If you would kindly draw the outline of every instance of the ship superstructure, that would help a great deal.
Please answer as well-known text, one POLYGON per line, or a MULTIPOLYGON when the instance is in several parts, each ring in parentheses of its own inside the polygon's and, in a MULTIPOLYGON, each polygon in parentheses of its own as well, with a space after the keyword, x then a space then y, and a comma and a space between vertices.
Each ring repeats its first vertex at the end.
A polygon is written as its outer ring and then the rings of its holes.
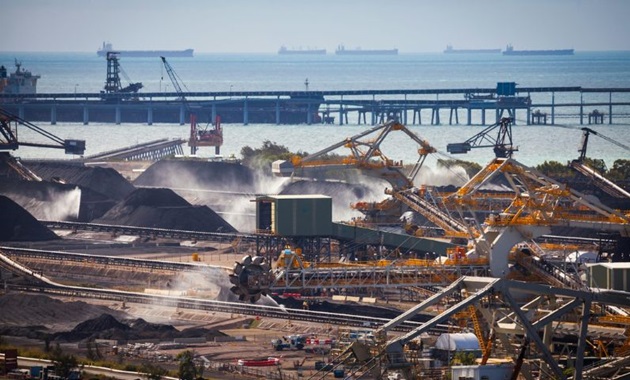
POLYGON ((15 59, 16 71, 9 74, 5 66, 0 66, 0 93, 9 94, 35 94, 36 90, 37 82, 40 77, 39 75, 34 75, 29 71, 21 68, 22 63, 15 59))

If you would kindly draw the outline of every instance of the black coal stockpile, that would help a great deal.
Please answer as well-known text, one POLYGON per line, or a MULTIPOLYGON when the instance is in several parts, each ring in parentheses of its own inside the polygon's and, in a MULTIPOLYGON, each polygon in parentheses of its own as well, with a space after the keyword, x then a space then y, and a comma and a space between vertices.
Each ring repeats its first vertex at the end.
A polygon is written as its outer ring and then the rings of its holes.
POLYGON ((201 328, 196 328, 190 332, 186 330, 180 331, 171 325, 149 323, 142 319, 133 320, 125 323, 108 314, 104 314, 96 318, 88 320, 77 325, 72 331, 55 334, 54 340, 73 342, 84 340, 97 339, 114 339, 119 341, 136 340, 172 340, 176 338, 191 337, 193 331, 195 337, 203 337, 210 338, 226 334, 201 328))
POLYGON ((8 197, 0 195, 0 241, 42 241, 58 239, 58 236, 51 231, 37 220, 27 211, 8 197))
POLYGON ((104 216, 95 220, 96 223, 170 229, 207 232, 238 232, 233 227, 207 206, 193 206, 170 189, 158 188, 140 188, 130 194, 121 202, 108 211, 104 216))
POLYGON ((87 188, 115 200, 122 200, 135 189, 133 185, 114 169, 97 167, 87 167, 79 163, 54 162, 26 161, 25 164, 41 178, 48 181, 63 181, 64 183, 78 185, 83 188, 87 188))
POLYGON ((27 181, 19 179, 7 179, 0 182, 0 194, 7 196, 19 204, 37 218, 41 220, 58 219, 73 221, 88 222, 103 215, 116 204, 116 201, 91 189, 76 185, 45 181, 27 181), (68 194, 76 189, 80 188, 79 213, 74 212, 64 218, 50 217, 51 213, 59 215, 63 213, 63 208, 73 208, 77 205, 68 204, 68 194))
POLYGON ((241 192, 254 192, 254 173, 247 167, 236 163, 180 160, 160 160, 146 170, 133 182, 135 186, 151 186, 158 187, 215 190, 229 190, 241 192))

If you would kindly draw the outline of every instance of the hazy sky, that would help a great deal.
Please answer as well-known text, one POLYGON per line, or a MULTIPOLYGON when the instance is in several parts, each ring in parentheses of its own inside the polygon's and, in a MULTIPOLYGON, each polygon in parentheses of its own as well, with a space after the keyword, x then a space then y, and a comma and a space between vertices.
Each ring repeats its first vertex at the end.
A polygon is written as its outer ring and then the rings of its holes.
POLYGON ((196 52, 275 52, 282 45, 292 48, 325 48, 332 52, 340 43, 349 48, 397 48, 402 52, 441 52, 448 43, 457 48, 503 48, 508 42, 521 49, 573 48, 577 50, 630 50, 630 1, 626 0, 307 0, 0 0, 1 25, 0 52, 27 51, 93 52, 105 41, 111 41, 116 49, 175 49, 194 48, 196 52))

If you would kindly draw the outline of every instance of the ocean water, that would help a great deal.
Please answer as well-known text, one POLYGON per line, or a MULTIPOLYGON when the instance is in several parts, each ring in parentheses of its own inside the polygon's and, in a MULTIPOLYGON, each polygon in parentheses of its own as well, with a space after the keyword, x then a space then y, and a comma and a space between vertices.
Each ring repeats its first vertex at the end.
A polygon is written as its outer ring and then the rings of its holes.
MULTIPOLYGON (((476 54, 450 55, 434 53, 380 56, 341 57, 330 54, 325 56, 281 56, 274 54, 197 54, 192 58, 173 58, 167 59, 188 91, 241 91, 304 90, 308 79, 308 89, 313 91, 344 90, 495 88, 497 82, 516 82, 519 87, 578 86, 589 88, 630 88, 630 52, 578 52, 573 56, 505 57, 501 55, 476 54)), ((106 77, 106 60, 95 53, 20 53, 0 52, 0 64, 14 71, 14 58, 22 62, 22 67, 40 76, 38 93, 94 93, 102 90, 106 77)), ((266 140, 285 146, 292 151, 313 153, 370 128, 350 118, 348 125, 260 125, 224 124, 224 143, 220 154, 240 156, 241 149, 246 146, 257 148, 266 140)), ((134 124, 120 125, 91 123, 87 125, 69 123, 53 125, 43 124, 38 125, 61 138, 86 139, 87 155, 161 138, 187 137, 188 126, 157 124, 151 126, 134 124)), ((513 127, 514 143, 520 147, 514 158, 527 165, 536 165, 549 160, 564 162, 577 158, 582 135, 578 120, 572 120, 561 125, 527 126, 517 115, 517 123, 513 127)), ((454 158, 485 164, 494 157, 491 149, 474 149, 466 155, 449 156, 446 152, 447 143, 461 142, 482 130, 485 126, 447 125, 424 125, 407 126, 438 149, 438 153, 429 157, 426 164, 431 165, 439 158, 454 158)), ((143 82, 142 92, 174 92, 173 86, 159 58, 120 58, 123 85, 133 82, 143 82)), ((382 152, 391 159, 414 163, 418 158, 416 144, 403 133, 392 133, 382 145, 382 152)), ((616 159, 630 159, 630 151, 597 136, 591 136, 587 156, 604 159, 610 167, 616 159)), ((591 125, 600 135, 630 147, 630 110, 625 116, 615 119, 614 124, 591 125)), ((61 150, 22 147, 14 154, 24 158, 68 158, 61 150)), ((20 128, 20 140, 41 141, 41 137, 25 128, 20 128)), ((580 100, 568 98, 577 96, 558 94, 555 102, 580 100)), ((214 156, 214 148, 201 148, 200 156, 214 156)), ((608 94, 602 94, 590 99, 608 100, 608 94)), ((465 123, 465 114, 459 113, 460 122, 465 123)), ((447 123, 447 115, 442 114, 442 122, 447 123)), ((629 102, 629 92, 627 98, 614 100, 629 102)), ((429 118, 423 114, 423 122, 427 123, 429 118)))

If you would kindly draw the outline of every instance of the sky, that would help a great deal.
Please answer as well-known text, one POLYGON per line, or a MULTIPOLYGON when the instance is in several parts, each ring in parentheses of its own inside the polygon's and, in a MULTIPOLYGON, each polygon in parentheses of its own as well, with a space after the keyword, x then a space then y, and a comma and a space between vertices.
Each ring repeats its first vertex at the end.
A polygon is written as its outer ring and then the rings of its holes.
POLYGON ((517 49, 540 49, 573 48, 579 51, 608 50, 630 50, 630 23, 626 20, 630 13, 630 1, 626 0, 172 0, 0 0, 0 12, 3 27, 0 36, 0 52, 94 52, 105 41, 111 42, 116 49, 179 49, 192 48, 198 53, 274 53, 283 45, 289 48, 325 48, 332 53, 341 43, 347 48, 398 48, 400 53, 441 52, 449 43, 456 48, 503 48, 510 43, 517 49))

